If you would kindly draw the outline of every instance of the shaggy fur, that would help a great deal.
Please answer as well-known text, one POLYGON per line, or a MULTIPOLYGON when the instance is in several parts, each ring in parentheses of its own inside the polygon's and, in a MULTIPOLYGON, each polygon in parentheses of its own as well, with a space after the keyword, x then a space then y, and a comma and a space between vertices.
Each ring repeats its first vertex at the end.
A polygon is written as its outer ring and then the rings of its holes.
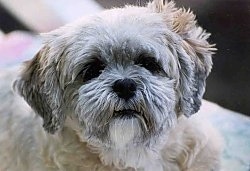
POLYGON ((43 35, 44 39, 44 46, 32 60, 25 63, 21 73, 14 83, 13 87, 27 102, 10 90, 10 77, 16 77, 14 70, 2 76, 1 90, 0 151, 0 171, 7 171, 109 171, 113 170, 166 171, 214 171, 219 170, 220 151, 220 141, 216 132, 206 124, 203 118, 198 116, 189 117, 199 110, 205 87, 205 80, 211 70, 212 64, 211 56, 215 49, 206 39, 210 36, 203 29, 197 26, 194 15, 188 10, 176 8, 173 2, 166 3, 160 0, 155 0, 146 7, 129 6, 105 11, 98 15, 88 17, 43 35))

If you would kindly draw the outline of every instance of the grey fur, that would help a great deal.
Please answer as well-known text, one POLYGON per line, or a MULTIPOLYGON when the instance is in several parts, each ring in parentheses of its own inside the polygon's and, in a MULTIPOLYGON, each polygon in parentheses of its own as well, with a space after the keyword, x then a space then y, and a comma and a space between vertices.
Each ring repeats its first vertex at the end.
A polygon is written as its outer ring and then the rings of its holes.
POLYGON ((20 78, 15 81, 13 85, 14 89, 18 90, 21 96, 23 96, 28 103, 33 109, 34 111, 42 117, 44 121, 43 125, 46 131, 53 133, 62 127, 65 119, 65 115, 62 111, 63 105, 61 94, 62 94, 61 89, 58 89, 59 86, 56 74, 55 65, 51 64, 43 68, 39 62, 41 56, 43 61, 44 52, 46 56, 46 48, 44 48, 30 61, 26 63, 26 66, 21 75, 20 78))

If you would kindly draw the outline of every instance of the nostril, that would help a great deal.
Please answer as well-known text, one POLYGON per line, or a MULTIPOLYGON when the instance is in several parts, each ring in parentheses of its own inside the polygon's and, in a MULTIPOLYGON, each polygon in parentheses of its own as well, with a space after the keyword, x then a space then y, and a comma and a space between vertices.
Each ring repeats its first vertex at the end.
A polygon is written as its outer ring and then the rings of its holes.
POLYGON ((136 82, 134 80, 130 79, 122 79, 115 81, 115 82, 112 88, 113 88, 113 90, 118 96, 119 97, 124 99, 127 100, 135 95, 136 87, 136 82))
POLYGON ((129 91, 134 92, 132 91, 136 91, 136 83, 132 80, 133 81, 128 83, 128 87, 129 91))

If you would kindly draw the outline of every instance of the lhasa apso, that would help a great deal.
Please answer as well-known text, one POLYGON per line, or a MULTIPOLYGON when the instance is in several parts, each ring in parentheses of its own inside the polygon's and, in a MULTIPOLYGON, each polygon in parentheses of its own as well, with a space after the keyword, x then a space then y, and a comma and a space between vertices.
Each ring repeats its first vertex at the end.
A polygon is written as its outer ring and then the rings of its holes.
POLYGON ((25 100, 14 94, 7 86, 11 77, 15 77, 17 72, 13 71, 6 76, 2 75, 1 95, 0 146, 0 171, 7 171, 135 171, 219 171, 221 146, 219 137, 212 127, 207 126, 204 120, 197 116, 189 117, 198 111, 201 105, 201 101, 205 88, 205 81, 211 69, 212 63, 211 57, 215 48, 207 40, 210 35, 197 25, 194 14, 189 10, 176 8, 174 3, 161 0, 155 0, 145 7, 133 6, 108 10, 96 15, 85 18, 43 35, 44 41, 44 46, 31 61, 26 62, 22 71, 14 82, 13 87, 25 100))

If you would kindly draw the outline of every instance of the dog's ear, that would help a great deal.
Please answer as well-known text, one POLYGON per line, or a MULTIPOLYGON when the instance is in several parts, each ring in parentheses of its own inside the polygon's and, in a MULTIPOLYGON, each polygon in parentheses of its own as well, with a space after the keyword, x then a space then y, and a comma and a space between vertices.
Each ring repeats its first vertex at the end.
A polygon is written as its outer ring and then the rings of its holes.
POLYGON ((207 40, 211 34, 205 32, 201 27, 197 26, 195 16, 190 10, 186 10, 183 8, 178 9, 173 2, 166 2, 163 0, 155 0, 149 4, 149 8, 155 12, 160 13, 162 16, 164 21, 168 27, 178 38, 175 42, 176 45, 180 45, 179 47, 175 46, 176 55, 177 55, 179 70, 178 90, 179 98, 178 112, 183 114, 189 116, 195 113, 200 109, 202 97, 204 93, 205 89, 205 82, 207 77, 211 70, 212 66, 212 55, 216 49, 213 45, 209 44, 207 40))
POLYGON ((37 54, 33 59, 29 61, 24 64, 24 68, 19 78, 13 83, 14 90, 18 91, 19 94, 24 97, 27 102, 33 109, 33 110, 43 118, 43 125, 44 129, 50 133, 54 133, 61 128, 65 120, 65 116, 62 111, 63 104, 62 99, 62 91, 59 86, 58 77, 56 70, 56 66, 53 61, 53 57, 49 47, 44 46, 37 54))

